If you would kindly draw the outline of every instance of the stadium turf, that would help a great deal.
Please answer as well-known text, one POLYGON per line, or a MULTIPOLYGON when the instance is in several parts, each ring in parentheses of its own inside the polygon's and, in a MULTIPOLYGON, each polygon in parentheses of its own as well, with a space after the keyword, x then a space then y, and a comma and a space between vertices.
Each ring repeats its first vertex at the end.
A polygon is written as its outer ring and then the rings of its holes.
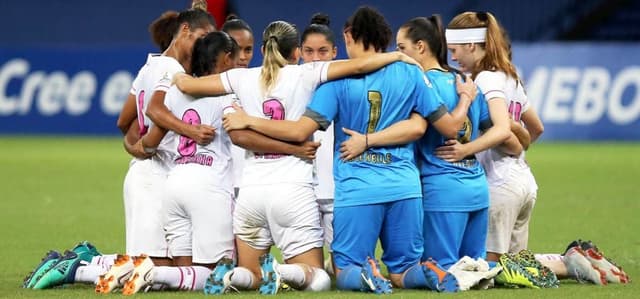
MULTIPOLYGON (((0 223, 3 235, 0 244, 0 297, 82 298, 96 296, 91 286, 75 285, 59 289, 39 291, 20 288, 23 278, 49 249, 63 250, 82 240, 90 240, 102 253, 114 253, 124 250, 124 226, 122 196, 122 183, 129 160, 117 138, 0 137, 0 192, 1 196, 0 223)), ((540 188, 531 226, 530 247, 534 252, 554 253, 562 251, 573 238, 591 239, 610 257, 614 258, 634 280, 640 280, 640 218, 640 198, 637 191, 640 184, 640 143, 575 144, 559 143, 541 143, 534 146, 528 153, 528 159, 533 169, 540 188)), ((628 285, 613 285, 602 287, 563 281, 559 289, 547 290, 517 290, 497 289, 486 291, 474 291, 451 295, 397 290, 392 297, 403 298, 446 297, 469 298, 483 297, 490 298, 640 298, 640 281, 634 281, 628 285)), ((326 293, 286 293, 282 296, 309 298, 371 298, 370 294, 331 291, 326 293)), ((142 295, 146 298, 200 297, 200 293, 165 292, 142 295)), ((252 298, 258 294, 245 292, 233 298, 252 298)))

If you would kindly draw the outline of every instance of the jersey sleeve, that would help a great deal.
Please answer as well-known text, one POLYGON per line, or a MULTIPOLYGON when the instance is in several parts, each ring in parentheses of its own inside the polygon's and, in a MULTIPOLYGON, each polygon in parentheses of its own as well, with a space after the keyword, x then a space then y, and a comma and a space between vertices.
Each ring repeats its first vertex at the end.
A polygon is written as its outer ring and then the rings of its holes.
POLYGON ((505 88, 506 80, 504 73, 500 72, 482 71, 484 72, 480 72, 476 78, 475 82, 478 86, 483 92, 486 100, 490 100, 494 98, 501 98, 506 100, 505 88))
POLYGON ((447 109, 441 97, 428 78, 416 68, 416 73, 411 72, 408 77, 415 79, 415 86, 411 95, 411 97, 415 99, 415 106, 414 111, 423 116, 429 123, 433 123, 447 113, 447 109))
POLYGON ((249 69, 237 68, 221 73, 220 76, 220 80, 221 80, 225 90, 228 93, 236 93, 240 88, 241 79, 243 78, 245 73, 249 69))
POLYGON ((479 126, 480 131, 485 131, 489 129, 493 125, 491 120, 487 102, 482 92, 480 91, 479 91, 474 102, 474 103, 478 103, 480 107, 479 122, 480 120, 479 126))
POLYGON ((224 96, 220 102, 220 106, 222 110, 222 115, 225 115, 229 113, 233 113, 237 111, 233 108, 233 103, 236 103, 236 105, 239 105, 238 99, 236 95, 234 94, 229 94, 224 96))
POLYGON ((321 85, 314 94, 312 99, 305 112, 304 115, 312 119, 317 122, 321 130, 325 131, 336 117, 338 110, 338 89, 340 85, 340 81, 331 82, 321 85))
POLYGON ((522 105, 521 114, 525 113, 530 107, 531 105, 523 85, 519 80, 517 83, 516 94, 518 98, 522 105))
POLYGON ((156 82, 153 88, 153 92, 158 91, 162 91, 167 92, 171 86, 174 75, 181 72, 184 72, 184 70, 180 64, 176 61, 172 61, 172 63, 169 63, 163 71, 161 78, 156 82))
POLYGON ((327 81, 328 67, 332 62, 318 61, 314 61, 316 62, 311 62, 301 65, 305 76, 305 81, 311 84, 314 89, 319 85, 327 81))

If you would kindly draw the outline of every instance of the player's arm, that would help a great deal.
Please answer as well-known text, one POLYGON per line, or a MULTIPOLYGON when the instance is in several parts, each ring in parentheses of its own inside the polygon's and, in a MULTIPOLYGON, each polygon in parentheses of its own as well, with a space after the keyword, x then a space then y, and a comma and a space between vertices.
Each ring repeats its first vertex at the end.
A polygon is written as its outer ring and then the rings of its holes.
POLYGON ((215 130, 213 127, 205 125, 191 125, 184 122, 179 119, 165 106, 164 101, 166 93, 165 91, 157 90, 153 93, 147 109, 146 114, 153 122, 157 126, 173 131, 181 135, 186 136, 192 139, 197 143, 201 145, 205 145, 209 143, 213 140, 215 134, 215 130))
POLYGON ((137 118, 137 112, 136 99, 135 95, 130 93, 127 98, 123 106, 117 121, 117 126, 121 131, 123 135, 126 135, 130 127, 132 122, 137 118))
POLYGON ((507 142, 504 143, 514 142, 511 140, 514 139, 521 145, 521 150, 527 150, 530 145, 531 141, 531 138, 529 132, 517 121, 511 120, 510 122, 511 136, 507 142))
POLYGON ((544 127, 543 124, 535 110, 533 105, 522 114, 521 119, 525 125, 528 132, 530 136, 530 142, 532 143, 536 141, 540 137, 544 131, 544 127))
POLYGON ((406 54, 396 51, 394 52, 380 53, 364 57, 345 60, 337 60, 330 63, 327 70, 327 80, 333 80, 353 75, 370 73, 394 62, 401 61, 420 67, 420 64, 406 54))
POLYGON ((148 158, 154 155, 158 146, 163 138, 166 134, 167 130, 160 127, 154 124, 146 134, 134 143, 130 143, 130 140, 125 139, 125 148, 129 154, 135 157, 142 159, 148 158))
POLYGON ((488 101, 488 105, 491 121, 494 124, 480 136, 476 139, 468 143, 462 144, 453 139, 445 141, 445 146, 440 147, 435 150, 436 156, 448 162, 453 162, 461 160, 465 157, 490 148, 505 142, 510 137, 510 121, 504 99, 500 98, 494 98, 488 101))
POLYGON ((369 148, 375 147, 397 145, 410 143, 422 137, 427 129, 427 122, 419 113, 412 113, 409 119, 400 121, 383 130, 368 134, 363 134, 346 128, 342 128, 343 132, 351 137, 340 144, 340 158, 346 161, 353 159, 361 154, 369 148))
POLYGON ((298 145, 285 142, 271 138, 254 131, 246 129, 228 131, 229 136, 234 144, 244 148, 244 149, 256 152, 263 152, 287 154, 292 155, 304 159, 315 159, 315 155, 320 143, 310 141, 306 141, 298 145))
POLYGON ((173 83, 184 93, 194 96, 210 96, 227 94, 228 93, 223 85, 221 75, 219 74, 214 74, 195 78, 183 73, 179 73, 174 76, 173 83))
POLYGON ((470 106, 477 95, 477 88, 474 82, 468 77, 463 81, 460 75, 456 74, 456 89, 459 96, 458 105, 449 113, 445 111, 429 117, 430 123, 439 133, 448 138, 452 138, 453 139, 457 137, 458 131, 463 125, 467 117, 467 113, 470 106))

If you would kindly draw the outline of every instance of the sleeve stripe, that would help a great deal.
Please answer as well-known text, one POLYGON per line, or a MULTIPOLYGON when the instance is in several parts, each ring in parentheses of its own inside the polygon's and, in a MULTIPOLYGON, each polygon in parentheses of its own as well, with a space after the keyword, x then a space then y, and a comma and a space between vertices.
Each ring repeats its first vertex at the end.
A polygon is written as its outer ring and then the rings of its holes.
POLYGON ((447 109, 444 104, 441 104, 437 109, 426 117, 427 121, 431 124, 432 124, 438 120, 443 116, 448 113, 447 109))

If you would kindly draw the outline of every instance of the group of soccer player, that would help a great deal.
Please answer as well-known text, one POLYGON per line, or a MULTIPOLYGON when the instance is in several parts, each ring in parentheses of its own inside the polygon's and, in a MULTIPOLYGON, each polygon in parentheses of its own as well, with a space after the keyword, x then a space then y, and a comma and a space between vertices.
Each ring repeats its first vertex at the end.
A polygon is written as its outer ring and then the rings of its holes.
POLYGON ((327 15, 316 14, 301 36, 294 25, 275 20, 264 29, 261 48, 264 58, 261 67, 249 68, 254 46, 253 32, 246 22, 232 15, 218 32, 201 1, 195 1, 192 9, 164 14, 149 27, 163 54, 150 54, 135 79, 118 121, 127 151, 133 156, 124 184, 126 231, 126 255, 102 255, 86 241, 62 255, 52 250, 26 279, 23 287, 42 289, 75 282, 95 283, 97 293, 109 293, 120 288, 125 295, 153 289, 204 290, 204 294, 222 294, 231 291, 257 290, 263 294, 275 294, 285 285, 295 290, 324 291, 331 289, 330 271, 338 289, 389 294, 393 288, 421 289, 448 292, 486 287, 490 281, 509 286, 557 287, 556 274, 598 284, 629 282, 628 276, 620 268, 605 258, 591 242, 574 241, 563 255, 532 255, 527 249, 529 219, 536 199, 537 186, 525 158, 525 151, 542 133, 544 127, 529 101, 511 59, 511 49, 506 33, 491 13, 468 12, 457 15, 445 29, 439 16, 413 18, 402 25, 396 35, 397 52, 387 52, 393 33, 381 13, 369 7, 359 7, 345 23, 343 35, 349 60, 332 61, 338 53, 327 15), (381 246, 389 278, 382 275, 376 256, 377 241, 381 246), (278 263, 269 250, 274 245, 281 251, 283 264, 278 263), (446 54, 450 51, 460 70, 449 67, 446 54), (326 244, 332 256, 325 262, 322 249, 326 244))

